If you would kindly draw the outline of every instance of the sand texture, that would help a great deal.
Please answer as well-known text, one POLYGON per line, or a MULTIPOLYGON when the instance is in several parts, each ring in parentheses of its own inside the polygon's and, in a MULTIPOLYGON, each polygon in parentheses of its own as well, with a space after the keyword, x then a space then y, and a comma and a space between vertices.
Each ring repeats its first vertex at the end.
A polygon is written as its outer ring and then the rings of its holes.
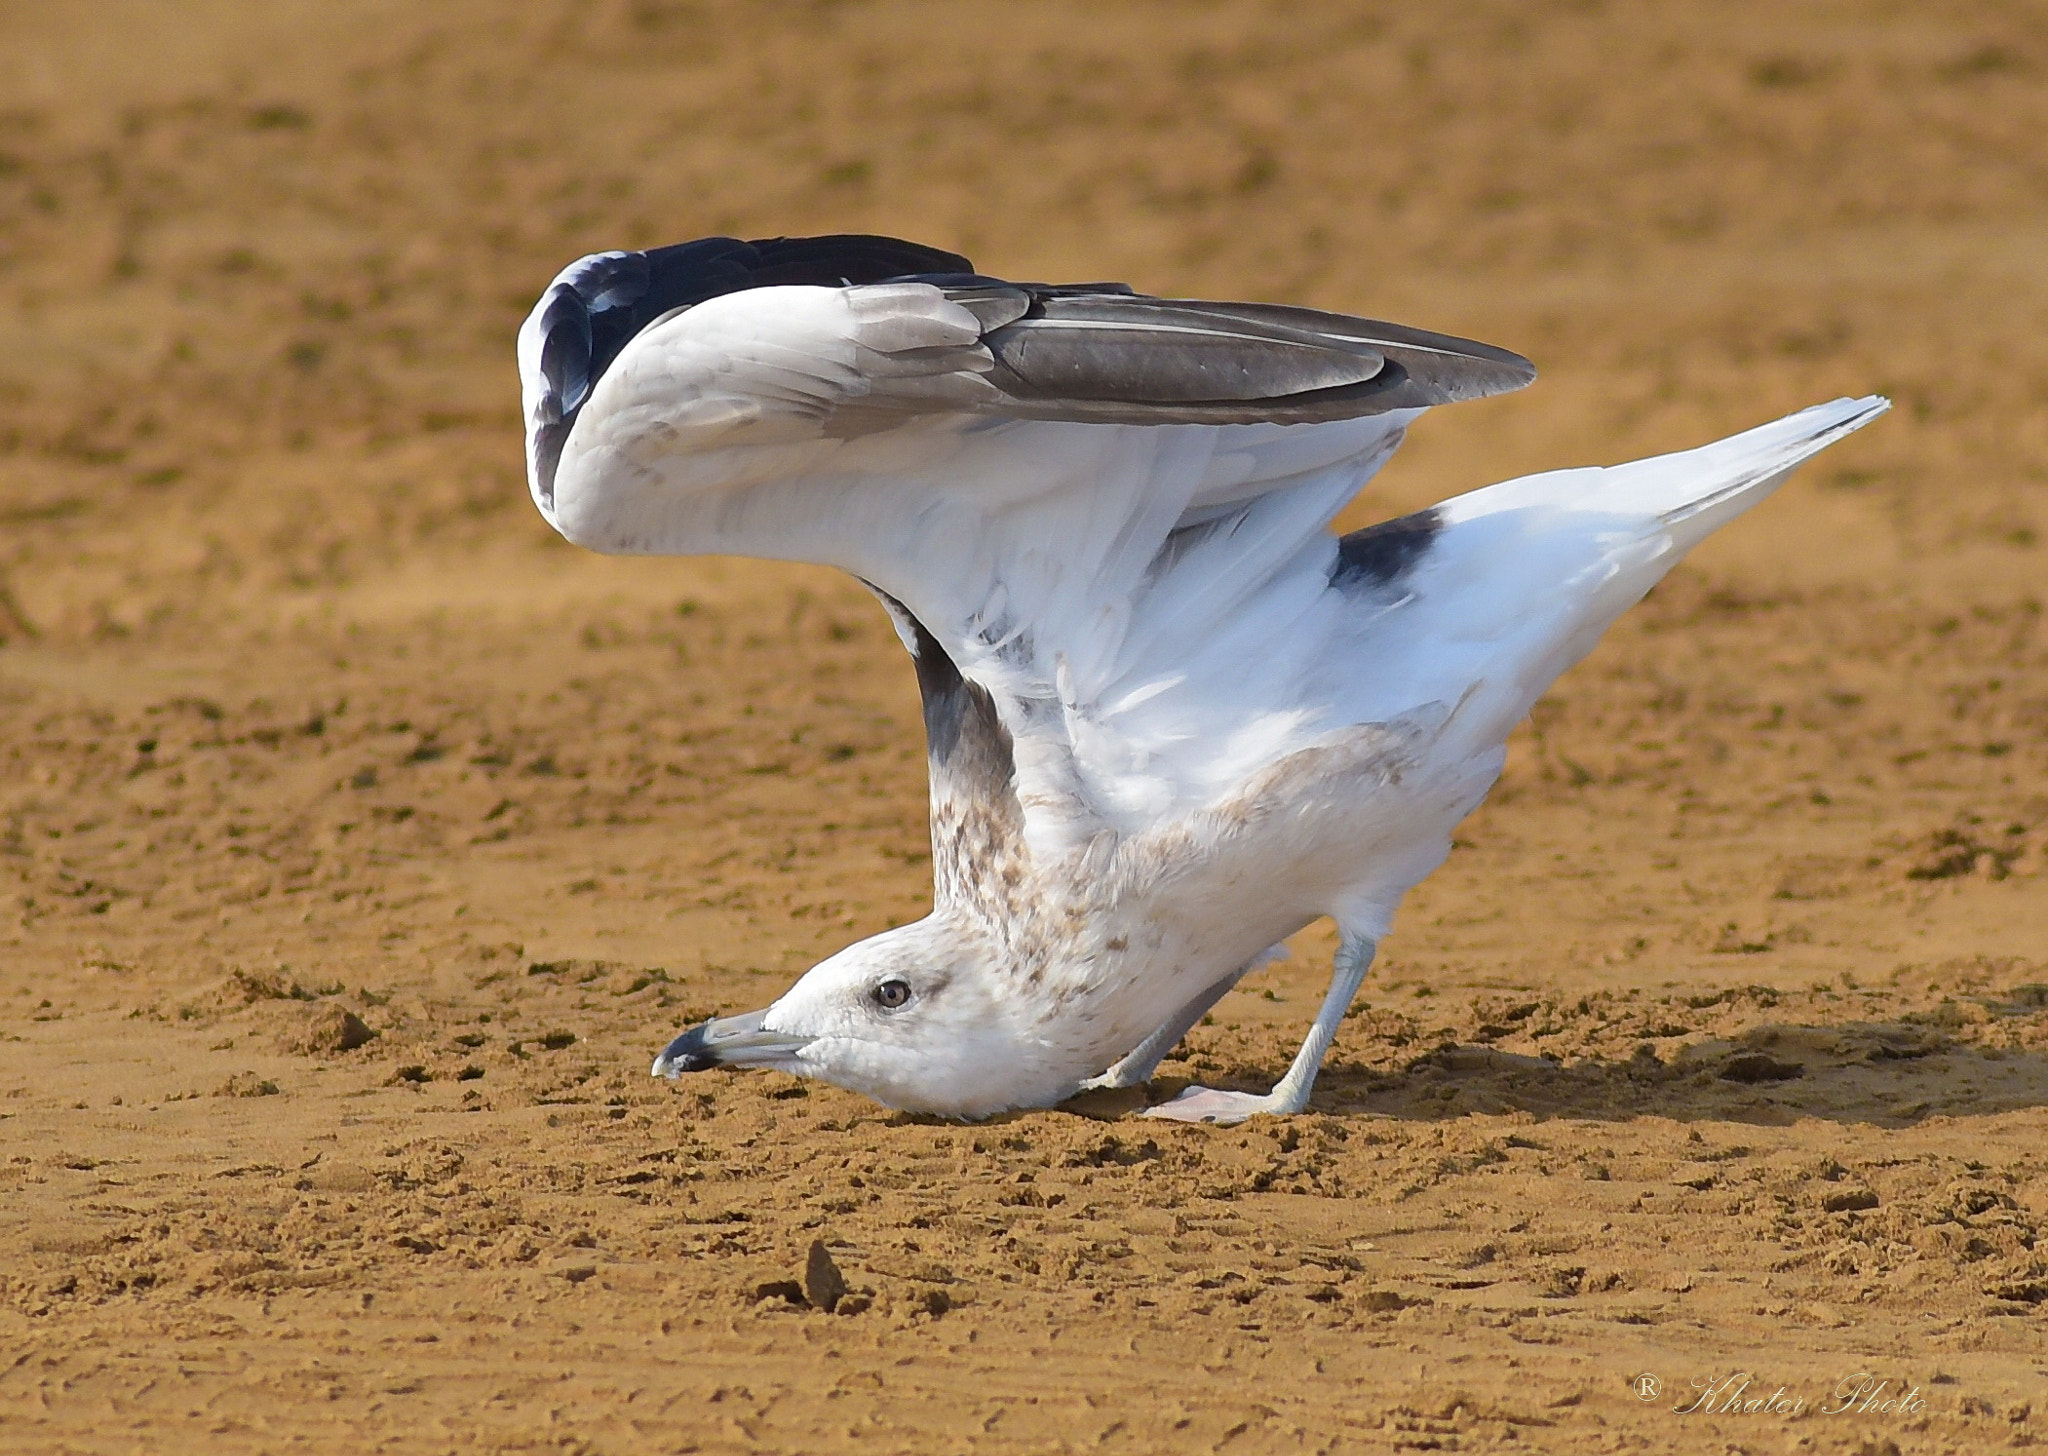
MULTIPOLYGON (((13 0, 0 26, 0 1451, 47 1453, 557 1453, 1978 1452, 2032 1444, 2048 1417, 2048 63, 2048 10, 2030 3, 832 3, 13 0), (822 954, 924 909, 930 873, 915 682, 881 610, 849 581, 799 566, 596 558, 554 539, 524 497, 511 334, 560 264, 606 245, 872 229, 965 250, 991 272, 1323 305, 1487 339, 1531 355, 1544 376, 1524 394, 1435 412, 1343 524, 1354 527, 1494 478, 1687 446, 1832 396, 1883 390, 1898 407, 1696 554, 1545 700, 1447 865, 1410 899, 1304 1117, 1222 1130, 1138 1121, 1129 1100, 952 1126, 769 1074, 652 1081, 650 1055, 693 1018, 762 1005, 822 954)), ((1222 1003, 1155 1084, 1265 1087, 1284 1066, 1319 998, 1333 943, 1321 928, 1222 1003)))

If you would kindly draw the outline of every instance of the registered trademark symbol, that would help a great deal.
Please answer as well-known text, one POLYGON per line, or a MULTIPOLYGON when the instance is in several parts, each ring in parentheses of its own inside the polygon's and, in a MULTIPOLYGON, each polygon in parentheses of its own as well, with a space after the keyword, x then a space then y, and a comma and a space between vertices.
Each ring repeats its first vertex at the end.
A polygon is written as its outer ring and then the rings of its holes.
POLYGON ((1637 1398, 1646 1403, 1658 1400, 1662 1393, 1662 1385, 1660 1379, 1653 1373, 1645 1372, 1634 1377, 1630 1383, 1631 1389, 1637 1398))

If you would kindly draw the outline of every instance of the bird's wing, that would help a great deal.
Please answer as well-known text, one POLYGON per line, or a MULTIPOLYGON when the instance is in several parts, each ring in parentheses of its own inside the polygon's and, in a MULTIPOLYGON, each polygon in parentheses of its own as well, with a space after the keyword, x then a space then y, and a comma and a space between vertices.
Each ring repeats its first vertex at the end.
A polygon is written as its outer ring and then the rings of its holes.
POLYGON ((835 564, 873 585, 928 634, 965 682, 985 694, 1014 755, 1014 784, 1033 849, 1069 846, 1209 801, 1301 737, 1300 688, 1324 631, 1336 545, 1322 528, 1383 461, 1420 407, 1520 387, 1533 373, 1516 355, 1460 340, 1302 309, 1147 298, 1106 285, 1016 285, 890 252, 913 244, 817 239, 773 281, 652 293, 659 268, 608 254, 571 266, 546 293, 521 333, 532 487, 544 515, 573 541, 609 552, 738 554, 835 564))

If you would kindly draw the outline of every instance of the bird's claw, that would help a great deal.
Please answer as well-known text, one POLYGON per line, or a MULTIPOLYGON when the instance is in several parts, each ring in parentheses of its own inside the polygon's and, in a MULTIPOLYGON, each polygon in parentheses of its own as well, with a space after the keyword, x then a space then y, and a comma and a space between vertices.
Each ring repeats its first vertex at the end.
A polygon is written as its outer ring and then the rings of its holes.
POLYGON ((1116 1091, 1145 1086, 1146 1078, 1133 1078, 1119 1073, 1115 1066, 1109 1070, 1082 1082, 1076 1090, 1077 1094, 1101 1091, 1116 1091))

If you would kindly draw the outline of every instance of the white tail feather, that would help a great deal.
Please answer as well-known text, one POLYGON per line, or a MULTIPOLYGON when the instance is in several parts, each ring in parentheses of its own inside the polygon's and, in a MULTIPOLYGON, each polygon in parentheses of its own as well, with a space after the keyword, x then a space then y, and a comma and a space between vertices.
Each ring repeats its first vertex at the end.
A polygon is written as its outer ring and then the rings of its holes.
POLYGON ((1612 467, 1561 470, 1505 482, 1448 500, 1440 507, 1447 525, 1504 510, 1553 506, 1662 524, 1679 554, 1769 495, 1796 465, 1890 409, 1889 401, 1876 395, 1815 406, 1705 446, 1612 467))
POLYGON ((1703 537, 1764 499, 1801 461, 1884 412, 1889 402, 1873 397, 1821 405, 1697 449, 1612 467, 1557 471, 1505 482, 1449 500, 1437 509, 1444 528, 1399 607, 1367 621, 1356 650, 1363 669, 1351 692, 1347 715, 1363 722, 1389 716, 1426 700, 1469 701, 1457 719, 1475 744, 1503 738, 1555 678, 1587 653, 1612 622, 1646 593, 1703 537))

